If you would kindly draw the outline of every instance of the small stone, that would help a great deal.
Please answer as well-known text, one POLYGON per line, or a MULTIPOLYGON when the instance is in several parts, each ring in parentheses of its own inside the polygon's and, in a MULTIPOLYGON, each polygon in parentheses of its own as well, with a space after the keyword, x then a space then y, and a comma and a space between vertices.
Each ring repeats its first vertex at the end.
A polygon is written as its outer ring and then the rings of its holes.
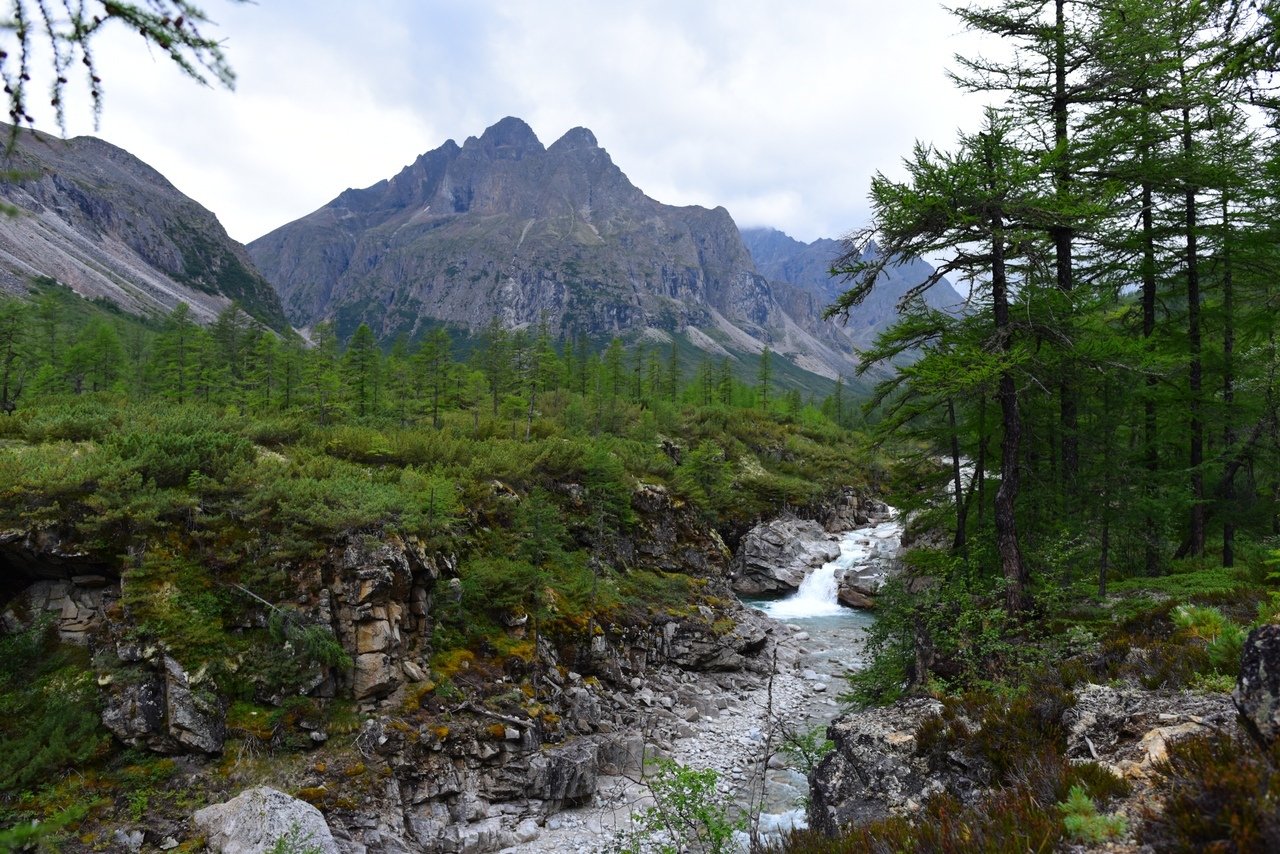
POLYGON ((166 837, 160 842, 158 847, 162 850, 170 850, 179 846, 179 842, 174 838, 170 836, 166 837))

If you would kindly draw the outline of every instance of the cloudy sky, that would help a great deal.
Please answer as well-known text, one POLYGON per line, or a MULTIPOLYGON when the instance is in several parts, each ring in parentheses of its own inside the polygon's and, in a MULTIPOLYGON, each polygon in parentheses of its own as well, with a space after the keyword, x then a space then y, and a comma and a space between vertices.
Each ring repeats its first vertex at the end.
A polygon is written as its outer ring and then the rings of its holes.
MULTIPOLYGON (((587 126, 639 188, 666 204, 725 205, 741 225, 774 225, 805 241, 844 233, 866 222, 869 178, 877 169, 893 174, 916 138, 948 145, 958 128, 973 128, 983 100, 959 95, 945 78, 954 53, 982 49, 935 0, 790 0, 375 0, 262 0, 254 6, 202 0, 239 78, 234 93, 193 84, 127 32, 104 33, 95 48, 107 95, 98 135, 133 152, 218 215, 233 237, 246 242, 319 207, 348 187, 365 187, 392 174, 450 137, 460 143, 508 114, 522 117, 548 145, 572 126, 587 126)), ((70 99, 68 134, 95 133, 83 97, 70 99)))

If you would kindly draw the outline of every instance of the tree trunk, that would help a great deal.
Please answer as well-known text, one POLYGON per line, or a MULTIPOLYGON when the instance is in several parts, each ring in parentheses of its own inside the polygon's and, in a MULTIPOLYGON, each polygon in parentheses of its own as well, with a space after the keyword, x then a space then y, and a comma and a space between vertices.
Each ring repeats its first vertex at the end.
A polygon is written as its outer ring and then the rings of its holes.
MULTIPOLYGON (((1144 554, 1146 575, 1153 576, 1158 575, 1160 562, 1157 535, 1157 524, 1150 508, 1155 499, 1159 460, 1157 437, 1157 412, 1155 396, 1159 380, 1149 368, 1146 378, 1146 392, 1144 400, 1144 426, 1143 433, 1144 455, 1147 476, 1144 490, 1147 509, 1144 520, 1144 554)), ((1151 182, 1145 179, 1141 187, 1142 201, 1141 225, 1142 229, 1142 264, 1141 268, 1143 319, 1143 338, 1150 352, 1156 323, 1156 307, 1157 287, 1155 267, 1153 204, 1153 190, 1151 182)), ((1149 155, 1149 145, 1144 141, 1140 156, 1143 163, 1144 175, 1149 155)))
MULTIPOLYGON (((1189 465, 1191 472, 1191 484, 1190 553, 1196 556, 1204 556, 1206 541, 1206 526, 1203 466, 1204 458, 1204 433, 1202 392, 1201 317, 1197 230, 1198 225, 1197 188, 1189 185, 1184 192, 1185 208, 1189 369, 1189 465)), ((1186 164, 1190 167, 1193 151, 1193 141, 1190 108, 1185 105, 1182 109, 1182 146, 1186 164)))
MULTIPOLYGON (((1066 39, 1065 0, 1055 0, 1055 78, 1052 111, 1054 123, 1055 163, 1053 173, 1055 189, 1060 201, 1064 202, 1069 193, 1072 177, 1068 146, 1068 97, 1066 85, 1066 39)), ((1063 377, 1059 385, 1061 440, 1062 483, 1068 507, 1074 509, 1074 498, 1079 469, 1079 452, 1077 402, 1077 392, 1069 378, 1063 377)), ((1061 293, 1068 294, 1073 290, 1073 229, 1066 224, 1052 228, 1051 234, 1055 245, 1056 284, 1061 293)))
POLYGON ((957 430, 954 399, 947 398, 947 412, 950 430, 950 439, 956 520, 956 530, 952 551, 957 554, 963 554, 966 548, 966 532, 967 502, 964 498, 959 438, 957 430))
MULTIPOLYGON (((1000 375, 998 393, 1002 416, 1003 433, 1001 445, 1001 483, 995 499, 995 525, 1002 572, 1006 582, 1006 608, 1011 615, 1022 614, 1030 604, 1027 590, 1028 574, 1018 545, 1015 503, 1019 487, 1019 455, 1021 435, 1021 424, 1016 387, 1012 371, 1006 366, 1000 375)), ((1011 349, 1011 331, 1002 215, 997 211, 991 214, 992 254, 991 279, 995 333, 999 350, 1007 354, 1011 349)), ((987 168, 992 171, 994 166, 988 153, 987 168)))
MULTIPOLYGON (((1223 401, 1224 419, 1223 440, 1225 448, 1230 449, 1234 443, 1234 304, 1231 235, 1228 194, 1224 192, 1222 198, 1222 223, 1223 229, 1222 272, 1223 352, 1223 401)), ((1235 491, 1233 479, 1229 479, 1223 492, 1224 509, 1222 567, 1234 567, 1234 539, 1235 535, 1234 506, 1235 491)))

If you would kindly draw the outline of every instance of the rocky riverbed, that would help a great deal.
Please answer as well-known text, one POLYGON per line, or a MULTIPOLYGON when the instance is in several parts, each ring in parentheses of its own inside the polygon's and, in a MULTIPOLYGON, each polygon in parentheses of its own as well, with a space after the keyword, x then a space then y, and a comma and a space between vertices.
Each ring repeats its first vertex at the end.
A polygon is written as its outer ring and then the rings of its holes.
MULTIPOLYGON (((846 649, 859 646, 857 625, 844 628, 839 648, 793 624, 779 628, 776 659, 777 669, 771 679, 765 674, 704 676, 681 687, 693 686, 703 711, 686 707, 683 714, 688 719, 670 729, 658 725, 645 735, 650 755, 668 757, 691 768, 716 770, 722 791, 744 812, 761 800, 761 777, 765 777, 761 832, 789 827, 803 816, 803 799, 808 792, 803 770, 780 750, 784 724, 801 731, 824 725, 836 715, 843 683, 838 677, 861 661, 844 657, 846 649)), ((591 805, 552 816, 542 828, 526 827, 529 838, 508 852, 542 852, 597 851, 620 831, 630 828, 630 814, 653 802, 639 776, 600 777, 598 792, 591 805)))
MULTIPOLYGON (((764 615, 775 610, 790 622, 773 621, 772 673, 668 674, 675 681, 669 694, 638 693, 659 708, 674 712, 675 721, 656 719, 645 734, 646 752, 652 757, 668 757, 689 768, 716 770, 721 793, 744 815, 759 816, 755 831, 767 838, 804 824, 808 785, 803 761, 783 749, 787 736, 820 731, 838 714, 845 676, 863 665, 862 643, 871 613, 838 605, 836 580, 845 575, 877 586, 896 553, 901 530, 888 508, 879 508, 864 526, 833 537, 810 523, 803 527, 807 542, 791 544, 785 550, 799 561, 811 563, 803 571, 787 566, 799 590, 788 597, 761 604, 764 615), (813 577, 826 588, 816 591, 804 581, 813 577)), ((504 850, 511 852, 597 852, 631 826, 631 814, 654 802, 640 774, 599 778, 597 794, 590 805, 551 816, 542 827, 528 822, 519 844, 504 850)), ((773 524, 756 539, 766 543, 779 532, 773 524)), ((791 536, 800 536, 792 519, 783 523, 791 536)))

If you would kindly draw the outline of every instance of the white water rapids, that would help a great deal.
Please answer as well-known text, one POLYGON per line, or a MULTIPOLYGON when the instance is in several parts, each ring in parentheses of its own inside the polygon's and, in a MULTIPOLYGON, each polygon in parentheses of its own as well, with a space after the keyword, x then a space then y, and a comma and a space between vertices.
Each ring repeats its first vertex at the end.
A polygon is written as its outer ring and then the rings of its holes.
MULTIPOLYGON (((791 712, 798 733, 826 726, 840 709, 833 696, 849 673, 864 666, 862 645, 865 631, 872 621, 871 613, 845 607, 838 602, 839 579, 846 573, 856 574, 863 583, 881 581, 891 572, 901 547, 902 525, 893 509, 882 522, 846 531, 839 538, 840 555, 809 573, 794 593, 781 599, 748 603, 803 633, 794 636, 804 639, 803 655, 796 664, 804 681, 816 692, 791 712)), ((789 762, 766 771, 765 798, 759 818, 759 834, 767 844, 780 844, 786 832, 808 826, 802 802, 808 791, 808 780, 800 768, 789 762)), ((749 840, 741 833, 738 841, 743 852, 749 850, 749 840)))
POLYGON ((775 619, 788 622, 824 617, 847 616, 852 612, 839 603, 837 596, 838 578, 843 572, 854 572, 862 576, 883 578, 889 571, 900 547, 902 528, 895 511, 891 511, 888 519, 877 524, 854 529, 843 534, 839 540, 840 556, 816 569, 804 578, 796 592, 784 598, 763 602, 751 603, 775 619))

